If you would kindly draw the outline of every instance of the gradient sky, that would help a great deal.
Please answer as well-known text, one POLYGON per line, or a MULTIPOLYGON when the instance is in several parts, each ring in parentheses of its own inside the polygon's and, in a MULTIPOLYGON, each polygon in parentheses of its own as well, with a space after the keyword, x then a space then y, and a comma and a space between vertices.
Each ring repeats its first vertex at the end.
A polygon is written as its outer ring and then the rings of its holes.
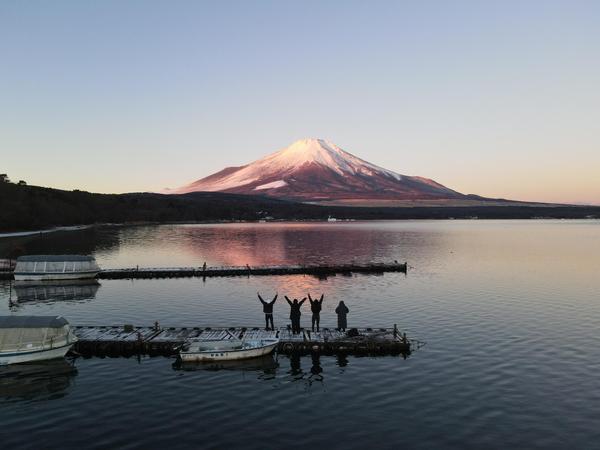
POLYGON ((150 191, 179 186, 228 166, 248 163, 304 137, 322 137, 369 161, 404 174, 426 176, 461 192, 513 199, 600 204, 600 1, 407 2, 261 1, 0 1, 0 171, 32 184, 100 192, 150 191))

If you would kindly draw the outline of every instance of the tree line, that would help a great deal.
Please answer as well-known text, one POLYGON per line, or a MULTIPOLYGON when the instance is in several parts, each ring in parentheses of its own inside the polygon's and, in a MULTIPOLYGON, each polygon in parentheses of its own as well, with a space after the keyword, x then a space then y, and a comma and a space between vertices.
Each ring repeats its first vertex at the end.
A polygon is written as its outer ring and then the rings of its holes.
POLYGON ((456 219, 477 217, 481 219, 523 219, 540 217, 557 218, 569 218, 600 217, 600 207, 560 206, 483 206, 461 207, 363 207, 323 206, 300 203, 261 196, 254 196, 209 192, 202 192, 178 195, 167 195, 150 193, 100 194, 76 190, 70 191, 28 185, 24 183, 10 183, 5 175, 0 185, 0 231, 34 230, 61 226, 106 223, 238 221, 251 221, 266 218, 278 220, 325 220, 329 215, 341 219, 370 220, 381 219, 456 219))

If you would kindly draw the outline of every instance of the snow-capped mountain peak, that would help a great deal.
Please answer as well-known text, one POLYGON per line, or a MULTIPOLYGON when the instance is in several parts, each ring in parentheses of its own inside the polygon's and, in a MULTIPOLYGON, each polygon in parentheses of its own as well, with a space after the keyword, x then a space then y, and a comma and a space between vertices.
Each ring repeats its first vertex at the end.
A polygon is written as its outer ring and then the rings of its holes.
POLYGON ((281 150, 268 156, 262 160, 257 161, 257 163, 263 161, 271 167, 277 167, 283 170, 300 167, 305 164, 317 164, 335 171, 340 174, 349 173, 351 174, 362 173, 368 174, 373 171, 381 171, 400 179, 400 175, 369 163, 343 150, 332 142, 321 139, 303 139, 295 142, 288 147, 281 150))
POLYGON ((375 198, 381 199, 448 198, 462 197, 462 195, 435 182, 426 178, 401 175, 370 163, 351 154, 329 141, 321 139, 301 139, 287 147, 242 167, 231 167, 168 193, 184 193, 198 191, 224 191, 234 193, 259 194, 306 201, 326 201, 344 199, 350 200, 375 198))

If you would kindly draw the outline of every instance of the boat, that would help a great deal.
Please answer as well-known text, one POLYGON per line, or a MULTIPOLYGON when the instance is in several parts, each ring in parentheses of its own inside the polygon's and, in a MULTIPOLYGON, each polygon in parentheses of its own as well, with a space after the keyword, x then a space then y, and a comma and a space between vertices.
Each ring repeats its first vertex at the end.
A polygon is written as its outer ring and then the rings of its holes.
POLYGON ((17 258, 17 261, 14 272, 14 277, 16 281, 68 280, 83 279, 94 279, 101 270, 92 256, 72 255, 28 255, 17 258))
POLYGON ((188 340, 182 347, 179 354, 182 362, 211 362, 240 360, 260 357, 272 353, 279 343, 279 338, 267 338, 263 339, 237 339, 210 341, 195 339, 188 340))
POLYGON ((329 222, 336 222, 337 220, 336 218, 330 215, 327 220, 329 222))
POLYGON ((63 358, 77 339, 67 320, 59 316, 0 316, 0 365, 5 365, 63 358))

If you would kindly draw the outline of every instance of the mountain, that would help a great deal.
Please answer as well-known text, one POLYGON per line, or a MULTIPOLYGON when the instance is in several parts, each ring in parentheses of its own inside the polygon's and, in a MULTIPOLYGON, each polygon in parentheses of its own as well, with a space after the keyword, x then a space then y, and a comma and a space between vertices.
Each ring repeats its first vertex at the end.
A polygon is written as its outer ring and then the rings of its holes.
POLYGON ((255 195, 259 194, 304 202, 351 204, 367 204, 374 200, 381 202, 408 201, 431 201, 466 200, 474 198, 448 188, 430 179, 417 176, 402 175, 370 163, 343 150, 331 142, 320 139, 303 139, 295 142, 288 147, 249 164, 239 167, 228 167, 219 172, 176 189, 164 192, 179 194, 200 191, 217 191, 230 193, 255 195))

